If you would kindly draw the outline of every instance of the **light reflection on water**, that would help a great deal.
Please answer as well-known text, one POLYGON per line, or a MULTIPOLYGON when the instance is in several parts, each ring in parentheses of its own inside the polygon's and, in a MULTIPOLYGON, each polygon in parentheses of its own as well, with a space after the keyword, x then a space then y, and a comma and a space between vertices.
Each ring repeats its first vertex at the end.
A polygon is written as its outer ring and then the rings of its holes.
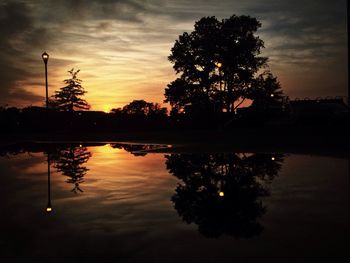
POLYGON ((348 259, 347 247, 349 226, 348 201, 348 160, 326 157, 316 157, 301 155, 238 153, 187 154, 171 153, 146 153, 162 146, 118 144, 110 144, 91 146, 87 144, 77 145, 36 145, 1 151, 4 156, 0 157, 1 211, 2 235, 0 239, 1 257, 16 260, 53 262, 78 260, 110 262, 158 262, 197 261, 205 262, 243 260, 248 262, 259 260, 267 261, 306 262, 316 259, 320 262, 348 259), (50 162, 50 190, 48 186, 47 162, 49 156, 50 162), (49 197, 53 211, 45 213, 49 197))

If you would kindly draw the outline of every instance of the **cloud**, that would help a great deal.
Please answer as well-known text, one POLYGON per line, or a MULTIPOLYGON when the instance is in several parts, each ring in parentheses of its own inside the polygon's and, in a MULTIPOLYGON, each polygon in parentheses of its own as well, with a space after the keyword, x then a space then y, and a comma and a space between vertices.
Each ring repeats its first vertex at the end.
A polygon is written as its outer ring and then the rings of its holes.
POLYGON ((101 0, 97 1, 91 0, 77 0, 73 1, 69 0, 62 0, 58 1, 52 0, 42 0, 38 1, 32 1, 33 9, 36 9, 40 20, 52 23, 73 23, 86 20, 98 20, 105 19, 107 20, 112 19, 129 22, 140 22, 139 14, 146 11, 146 5, 147 1, 125 0, 101 0))
MULTIPOLYGON (((78 33, 74 31, 74 27, 80 28, 85 25, 82 22, 101 19, 114 19, 122 21, 135 22, 139 22, 137 17, 138 13, 145 9, 135 1, 128 0, 122 1, 89 1, 85 0, 71 1, 5 1, 0 5, 0 46, 2 51, 0 54, 0 65, 1 69, 0 74, 1 83, 0 90, 0 104, 15 104, 20 105, 41 103, 43 99, 42 95, 37 95, 40 86, 32 87, 30 91, 28 86, 21 84, 29 83, 28 78, 39 76, 42 71, 42 63, 40 60, 41 53, 45 50, 52 50, 54 53, 63 48, 68 52, 77 53, 77 46, 82 43, 87 43, 93 39, 92 35, 82 33, 80 38, 78 33), (76 46, 70 49, 69 44, 76 42, 76 46), (73 34, 69 34, 69 28, 73 29, 73 34)), ((104 31, 108 31, 109 22, 99 22, 96 28, 96 35, 104 31)), ((65 65, 69 65, 66 59, 56 59, 53 68, 60 68, 63 60, 65 65)), ((104 42, 103 37, 95 36, 99 42, 104 42)), ((32 81, 32 83, 40 83, 37 81, 32 81)))
POLYGON ((255 11, 267 24, 262 30, 262 34, 265 38, 266 46, 265 54, 270 57, 271 63, 278 73, 289 71, 287 92, 294 97, 312 96, 310 97, 333 95, 345 95, 347 78, 346 69, 346 1, 309 1, 269 1, 275 3, 268 10, 269 2, 265 5, 255 6, 255 11))
POLYGON ((3 0, 0 5, 0 46, 2 51, 0 55, 0 104, 14 104, 22 106, 29 104, 41 104, 44 99, 43 64, 40 55, 45 50, 50 54, 49 67, 49 85, 50 92, 59 88, 66 77, 66 71, 73 67, 80 68, 84 86, 88 91, 87 98, 93 105, 93 109, 99 109, 104 102, 101 98, 105 98, 105 104, 112 104, 116 101, 123 101, 147 94, 157 99, 161 98, 167 83, 173 80, 174 76, 171 64, 166 59, 176 38, 185 31, 191 31, 195 21, 204 16, 216 16, 220 19, 229 17, 233 14, 255 16, 264 23, 259 33, 266 46, 263 55, 269 56, 271 69, 280 79, 287 93, 295 97, 345 94, 346 76, 346 27, 345 0, 336 1, 320 0, 290 0, 286 1, 270 0, 263 1, 255 0, 234 1, 230 0, 215 1, 211 0, 77 0, 26 0, 3 0))
POLYGON ((27 45, 24 41, 29 41, 29 45, 33 43, 31 38, 33 33, 35 34, 36 32, 33 26, 33 19, 28 14, 29 10, 26 4, 14 2, 8 3, 0 6, 0 47, 2 51, 0 54, 0 65, 1 69, 0 74, 1 85, 0 90, 0 104, 10 103, 17 100, 18 97, 23 101, 30 102, 37 101, 39 98, 35 95, 25 91, 15 83, 19 81, 28 78, 27 72, 23 67, 19 66, 20 62, 25 63, 26 57, 22 52, 27 49, 27 45))

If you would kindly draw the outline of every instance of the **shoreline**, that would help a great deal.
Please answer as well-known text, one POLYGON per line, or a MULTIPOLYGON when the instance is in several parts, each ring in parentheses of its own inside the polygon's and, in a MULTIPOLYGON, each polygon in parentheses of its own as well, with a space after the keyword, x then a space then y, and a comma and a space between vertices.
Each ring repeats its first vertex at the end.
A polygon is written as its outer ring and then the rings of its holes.
POLYGON ((167 131, 149 132, 127 132, 105 133, 65 134, 2 134, 0 137, 0 147, 4 147, 16 144, 29 143, 85 143, 93 144, 122 143, 171 145, 171 148, 167 148, 151 150, 148 152, 161 152, 165 153, 176 152, 195 152, 199 153, 214 152, 273 152, 307 154, 316 154, 340 156, 350 159, 350 143, 348 134, 346 132, 339 134, 327 134, 307 132, 302 134, 294 132, 290 132, 285 134, 246 130, 218 132, 220 131, 181 131, 171 132, 167 131))

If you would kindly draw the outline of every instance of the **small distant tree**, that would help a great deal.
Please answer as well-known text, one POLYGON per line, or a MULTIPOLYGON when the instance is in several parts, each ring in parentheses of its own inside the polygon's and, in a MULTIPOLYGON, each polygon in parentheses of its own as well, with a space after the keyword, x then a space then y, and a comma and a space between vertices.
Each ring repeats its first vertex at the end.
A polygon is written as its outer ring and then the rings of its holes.
POLYGON ((113 114, 117 115, 121 115, 122 114, 122 110, 119 106, 119 108, 115 108, 111 109, 110 113, 113 114))
POLYGON ((67 72, 72 76, 68 79, 64 80, 64 82, 67 85, 63 87, 58 91, 56 91, 51 100, 51 105, 60 110, 66 111, 83 110, 89 110, 90 106, 87 101, 81 98, 83 96, 88 92, 84 90, 81 84, 82 80, 77 77, 77 74, 81 71, 72 69, 67 72))
POLYGON ((248 96, 253 102, 252 106, 257 109, 261 111, 267 110, 271 106, 276 105, 282 103, 282 99, 284 96, 280 82, 277 79, 271 72, 267 71, 258 76, 254 81, 252 87, 248 96))
MULTIPOLYGON (((121 111, 121 113, 128 115, 147 116, 162 115, 166 115, 167 113, 167 108, 163 107, 161 107, 161 105, 157 103, 147 102, 144 100, 135 100, 130 103, 126 105, 125 105, 121 111)), ((117 112, 119 110, 115 109, 114 108, 113 112, 117 112)))
POLYGON ((149 103, 143 100, 135 100, 130 103, 124 106, 122 110, 123 113, 129 115, 147 115, 148 113, 149 103))

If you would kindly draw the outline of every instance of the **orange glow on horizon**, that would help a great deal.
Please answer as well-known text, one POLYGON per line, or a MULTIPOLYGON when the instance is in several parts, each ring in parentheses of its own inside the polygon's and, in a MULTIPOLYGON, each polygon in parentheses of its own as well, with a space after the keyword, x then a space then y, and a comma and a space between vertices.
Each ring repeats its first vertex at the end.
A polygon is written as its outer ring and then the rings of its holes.
POLYGON ((117 108, 116 107, 110 104, 106 104, 102 106, 102 111, 106 112, 104 113, 109 113, 113 108, 117 108))

